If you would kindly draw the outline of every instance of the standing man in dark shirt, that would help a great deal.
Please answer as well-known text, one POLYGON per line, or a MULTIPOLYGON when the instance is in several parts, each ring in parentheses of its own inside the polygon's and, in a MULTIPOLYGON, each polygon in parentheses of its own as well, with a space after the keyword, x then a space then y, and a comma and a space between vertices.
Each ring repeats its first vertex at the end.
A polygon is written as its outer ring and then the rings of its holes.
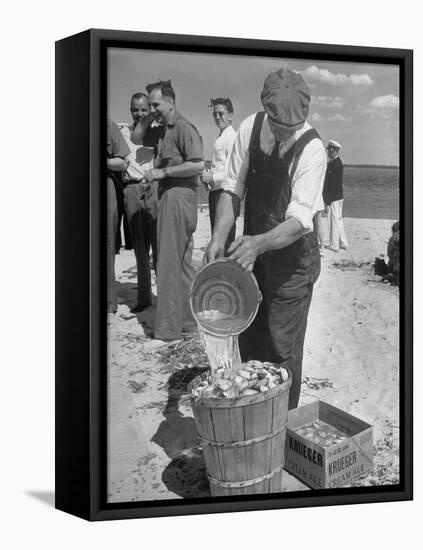
POLYGON ((128 158, 129 164, 125 174, 124 204, 137 264, 137 303, 130 309, 134 313, 141 312, 152 304, 150 258, 150 248, 153 256, 153 266, 156 270, 157 256, 157 184, 153 182, 146 184, 143 179, 145 175, 153 166, 154 151, 157 152, 157 145, 163 129, 159 124, 155 123, 151 115, 147 93, 138 92, 131 97, 130 110, 133 121, 131 126, 121 125, 121 131, 131 152, 128 158), (140 146, 151 148, 151 159, 141 159, 139 154, 140 146))
POLYGON ((189 304, 189 290, 194 277, 194 270, 192 264, 193 236, 197 223, 197 197, 196 186, 197 178, 204 169, 202 140, 198 130, 176 110, 175 94, 170 81, 160 81, 147 86, 151 111, 155 119, 165 126, 163 137, 158 146, 158 154, 154 168, 149 175, 150 179, 158 181, 158 254, 157 277, 157 306, 155 324, 155 339, 151 343, 152 348, 162 346, 180 338, 183 332, 191 332, 197 328, 189 304))
POLYGON ((117 310, 117 298, 115 284, 115 270, 114 266, 115 258, 115 243, 117 228, 118 214, 118 210, 114 179, 116 174, 123 172, 127 167, 128 164, 125 157, 129 155, 130 151, 117 125, 111 119, 107 119, 107 314, 115 314, 117 310))
POLYGON ((348 244, 344 228, 342 216, 343 200, 343 164, 339 156, 339 152, 341 148, 341 144, 333 140, 329 140, 327 147, 328 161, 323 190, 323 198, 326 208, 328 220, 330 243, 329 249, 338 253, 339 248, 348 249, 348 244))

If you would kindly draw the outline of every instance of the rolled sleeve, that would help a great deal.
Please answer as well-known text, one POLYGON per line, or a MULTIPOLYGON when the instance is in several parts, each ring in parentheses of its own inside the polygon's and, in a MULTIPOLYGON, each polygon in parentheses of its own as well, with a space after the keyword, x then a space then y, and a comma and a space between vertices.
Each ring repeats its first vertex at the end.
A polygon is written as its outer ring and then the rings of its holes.
POLYGON ((124 158, 130 154, 130 150, 118 126, 112 120, 108 120, 107 131, 107 151, 109 157, 119 157, 124 158))
POLYGON ((179 137, 181 141, 180 146, 181 151, 183 151, 185 157, 184 161, 199 162, 203 161, 203 146, 201 137, 195 127, 190 124, 186 123, 181 127, 180 135, 179 137))
POLYGON ((302 225, 304 229, 304 233, 310 233, 313 229, 313 218, 315 213, 323 209, 322 192, 326 169, 326 154, 323 144, 320 139, 314 139, 304 149, 297 166, 292 183, 292 192, 291 199, 286 212, 286 219, 291 218, 296 218, 302 225))

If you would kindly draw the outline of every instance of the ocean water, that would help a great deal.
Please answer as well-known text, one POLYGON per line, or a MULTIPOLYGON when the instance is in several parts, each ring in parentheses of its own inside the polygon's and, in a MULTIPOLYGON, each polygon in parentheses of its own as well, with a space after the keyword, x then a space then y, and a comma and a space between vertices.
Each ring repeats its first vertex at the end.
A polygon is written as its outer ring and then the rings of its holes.
POLYGON ((399 219, 399 168, 371 167, 352 167, 348 166, 344 168, 344 197, 343 216, 357 218, 388 219, 396 220, 399 219))
MULTIPOLYGON (((367 167, 355 166, 344 166, 344 200, 343 217, 360 218, 386 219, 395 220, 399 219, 399 169, 374 166, 367 167)), ((198 187, 198 197, 199 203, 208 204, 207 192, 201 183, 198 187)))

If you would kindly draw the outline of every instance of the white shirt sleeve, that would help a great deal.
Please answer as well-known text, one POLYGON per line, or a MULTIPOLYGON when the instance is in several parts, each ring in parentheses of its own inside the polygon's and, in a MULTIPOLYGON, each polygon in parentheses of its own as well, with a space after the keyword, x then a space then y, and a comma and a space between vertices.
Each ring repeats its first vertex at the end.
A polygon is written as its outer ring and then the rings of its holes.
POLYGON ((299 159, 298 165, 292 181, 292 196, 286 212, 286 219, 293 217, 297 219, 303 226, 305 234, 313 230, 313 217, 316 212, 323 209, 323 203, 322 194, 327 162, 324 146, 320 139, 314 139, 305 147, 299 159))
POLYGON ((225 177, 222 184, 222 188, 227 191, 237 195, 241 200, 244 196, 245 190, 245 181, 248 173, 249 157, 249 144, 255 118, 255 113, 244 120, 241 124, 236 135, 231 154, 229 156, 225 168, 225 177))
MULTIPOLYGON (((291 199, 285 215, 286 219, 294 217, 302 224, 305 233, 311 232, 313 228, 313 217, 316 212, 323 209, 322 192, 327 163, 325 148, 320 139, 313 139, 304 149, 299 159, 296 171, 293 178, 291 199)), ((222 186, 224 190, 235 194, 242 200, 245 193, 245 185, 249 164, 249 145, 256 114, 252 114, 242 122, 237 133, 231 155, 228 159, 225 170, 225 176, 222 186)), ((260 136, 260 148, 267 153, 273 149, 275 140, 265 119, 260 136)), ((297 133, 296 140, 311 127, 307 122, 302 129, 297 133)), ((281 155, 287 150, 282 147, 281 155)))
POLYGON ((232 127, 228 127, 223 133, 216 142, 212 165, 214 164, 214 171, 212 167, 212 174, 213 186, 216 190, 222 185, 225 175, 225 167, 227 163, 227 160, 231 153, 237 133, 232 127))

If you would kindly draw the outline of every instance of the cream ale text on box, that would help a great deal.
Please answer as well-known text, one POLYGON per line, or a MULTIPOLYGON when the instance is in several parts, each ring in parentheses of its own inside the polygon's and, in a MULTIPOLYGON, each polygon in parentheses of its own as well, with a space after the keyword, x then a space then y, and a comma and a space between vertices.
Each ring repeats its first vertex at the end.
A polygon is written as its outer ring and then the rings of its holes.
POLYGON ((289 411, 285 448, 285 469, 308 486, 315 489, 339 487, 348 483, 369 471, 373 468, 373 426, 323 401, 316 401, 310 404, 289 411), (341 442, 325 447, 302 436, 296 432, 302 428, 311 424, 316 421, 320 421, 330 425, 345 434, 346 438, 341 442))

